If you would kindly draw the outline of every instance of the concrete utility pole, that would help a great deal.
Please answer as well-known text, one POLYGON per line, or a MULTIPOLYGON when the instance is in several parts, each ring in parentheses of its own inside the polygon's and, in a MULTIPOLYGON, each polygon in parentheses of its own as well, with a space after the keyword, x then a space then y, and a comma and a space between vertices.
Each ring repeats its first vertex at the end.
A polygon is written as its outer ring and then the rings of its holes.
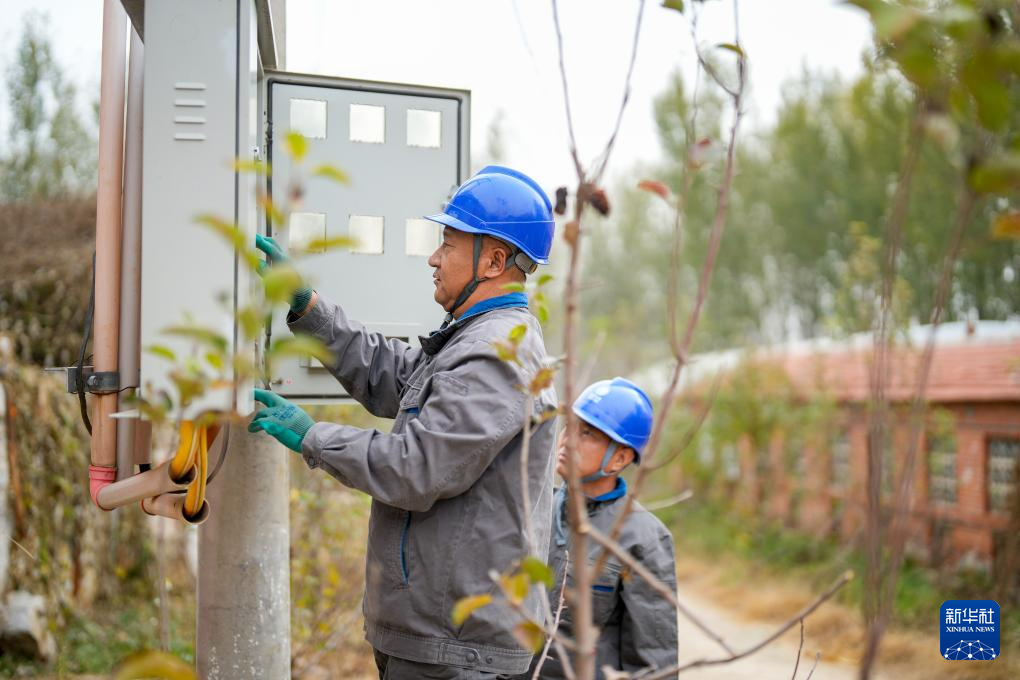
POLYGON ((289 487, 289 451, 268 435, 247 433, 244 423, 230 427, 227 460, 207 491, 211 512, 208 520, 199 527, 197 661, 199 676, 204 680, 290 679, 289 487))
MULTIPOLYGON (((289 451, 270 436, 248 434, 244 423, 230 426, 227 460, 207 491, 211 515, 199 528, 196 651, 197 670, 202 680, 273 680, 290 678, 291 651, 290 630, 289 451)), ((285 2, 268 0, 251 5, 240 4, 239 23, 236 27, 240 55, 238 92, 242 102, 256 95, 243 75, 247 54, 256 49, 254 34, 244 29, 258 21, 248 13, 271 10, 277 66, 282 67, 285 2)), ((246 223, 253 218, 253 199, 242 182, 237 197, 238 222, 246 223)), ((236 155, 244 158, 262 134, 240 143, 236 155)), ((239 126, 238 139, 243 140, 243 125, 239 126)), ((215 465, 217 457, 213 455, 209 465, 215 465)))

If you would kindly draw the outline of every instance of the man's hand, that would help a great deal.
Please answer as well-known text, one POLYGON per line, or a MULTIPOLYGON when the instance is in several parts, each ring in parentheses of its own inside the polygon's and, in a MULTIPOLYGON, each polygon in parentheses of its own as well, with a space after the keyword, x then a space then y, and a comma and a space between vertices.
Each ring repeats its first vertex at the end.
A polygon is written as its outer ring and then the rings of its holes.
MULTIPOLYGON (((284 265, 290 265, 290 260, 286 252, 273 238, 256 234, 256 247, 267 255, 268 265, 260 265, 259 270, 260 275, 267 266, 284 265)), ((313 292, 310 288, 304 287, 295 291, 290 305, 291 310, 299 315, 304 312, 312 298, 313 292)))
POLYGON ((252 433, 263 431, 271 435, 283 444, 297 453, 301 453, 301 446, 304 436, 315 423, 302 409, 276 394, 266 390, 254 389, 254 399, 267 407, 257 412, 247 429, 252 433))

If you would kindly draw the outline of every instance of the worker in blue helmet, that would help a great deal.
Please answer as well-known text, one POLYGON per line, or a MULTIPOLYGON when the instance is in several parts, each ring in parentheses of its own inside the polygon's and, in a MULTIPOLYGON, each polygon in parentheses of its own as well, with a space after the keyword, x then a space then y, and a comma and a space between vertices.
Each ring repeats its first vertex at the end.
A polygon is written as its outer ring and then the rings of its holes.
MULTIPOLYGON (((620 377, 591 384, 576 400, 572 409, 580 420, 577 441, 579 468, 590 523, 607 535, 626 503, 627 483, 619 474, 632 463, 639 465, 652 428, 653 410, 647 394, 632 382, 620 377)), ((662 669, 677 664, 677 614, 672 604, 651 588, 641 576, 629 572, 615 556, 610 556, 604 570, 595 576, 592 587, 593 621, 600 631, 597 647, 597 677, 602 678, 605 666, 621 671, 636 671, 651 667, 662 669)), ((622 547, 661 581, 675 589, 676 579, 673 539, 669 531, 660 520, 635 501, 632 513, 626 517, 618 540, 622 547)), ((549 563, 557 578, 550 595, 553 611, 558 607, 569 543, 566 484, 556 491, 549 563)), ((552 654, 544 663, 538 677, 545 679, 566 677, 557 654, 552 654)), ((570 636, 573 618, 568 599, 561 618, 560 629, 570 636)), ((561 435, 557 471, 566 476, 566 447, 561 435)), ((589 563, 594 563, 602 547, 589 540, 589 563)))
POLYGON ((456 320, 464 310, 471 308, 480 300, 498 297, 501 301, 486 304, 521 303, 524 294, 501 295, 504 282, 491 275, 495 272, 504 272, 511 283, 524 281, 526 275, 534 272, 539 264, 547 264, 554 231, 550 200, 534 180, 520 172, 498 166, 487 166, 459 188, 442 212, 425 218, 443 225, 443 243, 428 260, 429 265, 435 268, 435 298, 448 312, 446 325, 456 320), (487 268, 480 267, 488 260, 487 268))
MULTIPOLYGON (((521 483, 522 433, 526 419, 558 407, 552 387, 536 396, 533 413, 526 413, 527 396, 521 391, 548 362, 540 325, 529 311, 526 294, 506 291, 548 260, 554 229, 550 200, 533 179, 513 169, 490 165, 462 185, 440 214, 427 217, 443 225, 443 241, 427 262, 434 268, 434 296, 448 314, 440 329, 420 339, 420 348, 370 331, 346 316, 342 308, 309 289, 296 293, 287 322, 292 330, 313 335, 325 344, 334 361, 328 368, 349 394, 376 415, 395 419, 389 432, 314 421, 300 408, 270 392, 256 390, 256 398, 267 406, 256 414, 248 430, 269 433, 302 456, 310 468, 321 468, 344 484, 372 496, 363 605, 366 638, 373 647, 380 678, 402 680, 423 678, 482 679, 513 676, 528 669, 533 651, 521 647, 504 623, 511 613, 497 606, 483 608, 459 625, 450 616, 457 600, 491 590, 490 571, 506 569, 523 555, 549 544, 552 519, 555 419, 543 420, 532 431, 528 468, 529 505, 525 505, 521 483), (501 361, 492 344, 521 326, 527 329, 517 348, 517 362, 501 361), (532 545, 523 531, 528 517, 537 517, 532 545)), ((274 242, 260 237, 257 244, 274 263, 287 256, 274 242)), ((522 604, 529 615, 539 618, 543 608, 537 591, 522 604)))

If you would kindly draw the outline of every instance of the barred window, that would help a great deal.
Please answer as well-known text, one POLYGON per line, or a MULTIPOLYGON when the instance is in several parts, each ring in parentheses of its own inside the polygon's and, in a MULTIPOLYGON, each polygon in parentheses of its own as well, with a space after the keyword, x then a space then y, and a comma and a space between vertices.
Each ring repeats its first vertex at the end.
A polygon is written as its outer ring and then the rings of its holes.
POLYGON ((844 489, 849 486, 851 471, 851 446, 849 434, 844 430, 836 434, 831 444, 831 480, 834 488, 844 489))
POLYGON ((1017 461, 1020 456, 1020 438, 996 437, 990 437, 987 441, 987 485, 988 507, 990 511, 1004 514, 1009 511, 1012 500, 1016 482, 1016 471, 1017 461))
POLYGON ((957 501, 957 450, 955 438, 950 432, 941 434, 929 433, 927 437, 928 458, 929 500, 933 505, 954 505, 957 501))

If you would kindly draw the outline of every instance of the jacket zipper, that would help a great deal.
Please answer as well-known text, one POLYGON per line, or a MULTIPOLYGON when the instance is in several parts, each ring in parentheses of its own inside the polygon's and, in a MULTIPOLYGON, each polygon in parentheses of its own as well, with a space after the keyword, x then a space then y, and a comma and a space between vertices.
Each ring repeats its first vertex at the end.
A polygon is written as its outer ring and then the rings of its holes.
POLYGON ((409 585, 409 578, 406 555, 406 548, 411 520, 411 513, 407 511, 405 522, 401 537, 400 546, 400 556, 403 581, 405 585, 409 585))

